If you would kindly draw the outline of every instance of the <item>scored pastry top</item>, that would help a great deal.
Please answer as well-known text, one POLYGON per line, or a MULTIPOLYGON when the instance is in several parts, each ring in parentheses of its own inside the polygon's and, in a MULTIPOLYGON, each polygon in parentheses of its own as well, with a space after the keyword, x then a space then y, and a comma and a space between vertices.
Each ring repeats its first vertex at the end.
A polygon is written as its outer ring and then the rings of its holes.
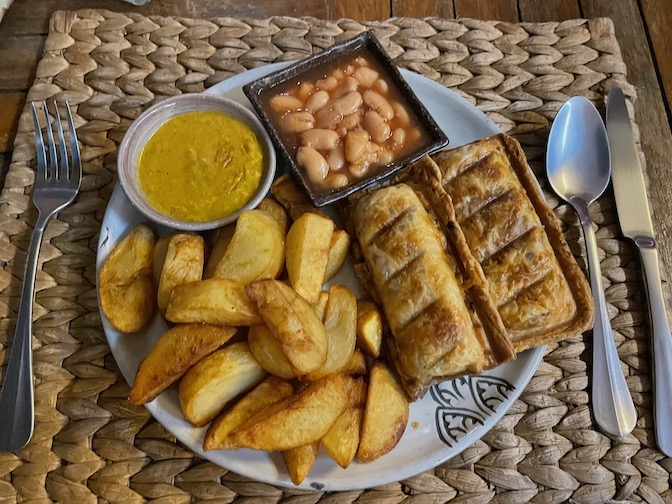
POLYGON ((432 166, 428 165, 427 158, 414 169, 423 171, 426 177, 438 181, 452 203, 455 217, 473 255, 480 263, 494 301, 517 351, 559 340, 584 331, 592 325, 593 307, 589 287, 563 236, 560 223, 546 203, 518 142, 502 134, 434 155, 432 166))
POLYGON ((473 279, 456 251, 457 244, 446 239, 411 184, 398 184, 373 191, 357 200, 350 214, 361 250, 393 336, 387 340, 388 351, 410 396, 417 399, 432 383, 467 373, 479 373, 513 357, 513 349, 495 312, 495 321, 491 320, 493 311, 476 306, 484 303, 484 285, 476 295, 469 294, 479 279, 473 279))

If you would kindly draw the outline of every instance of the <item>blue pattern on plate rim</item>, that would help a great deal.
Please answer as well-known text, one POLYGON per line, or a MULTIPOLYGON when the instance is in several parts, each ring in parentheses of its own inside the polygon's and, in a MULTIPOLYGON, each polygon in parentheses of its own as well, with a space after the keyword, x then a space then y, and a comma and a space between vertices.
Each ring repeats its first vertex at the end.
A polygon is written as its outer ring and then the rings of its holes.
POLYGON ((447 446, 452 447, 465 435, 480 425, 484 425, 487 418, 496 413, 497 408, 515 391, 515 387, 508 381, 499 377, 487 376, 466 376, 434 386, 430 390, 431 397, 438 403, 435 413, 435 418, 437 433, 439 437, 447 446))

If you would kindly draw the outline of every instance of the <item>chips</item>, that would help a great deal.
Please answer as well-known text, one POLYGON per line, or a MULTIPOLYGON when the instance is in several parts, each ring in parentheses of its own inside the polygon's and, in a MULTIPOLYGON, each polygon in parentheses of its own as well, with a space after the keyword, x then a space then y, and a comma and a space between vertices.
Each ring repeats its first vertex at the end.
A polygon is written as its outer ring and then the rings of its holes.
POLYGON ((201 235, 175 232, 156 241, 150 227, 141 224, 113 250, 101 269, 101 304, 110 322, 122 331, 137 331, 153 316, 155 301, 167 320, 177 324, 160 338, 140 365, 129 398, 135 404, 146 404, 179 380, 179 399, 185 418, 195 426, 209 425, 203 443, 203 450, 257 449, 280 452, 295 485, 304 481, 316 459, 320 445, 344 469, 356 458, 367 462, 389 451, 398 441, 407 420, 407 402, 395 378, 383 364, 370 358, 379 356, 382 337, 382 317, 373 302, 359 301, 345 285, 324 286, 324 282, 336 275, 347 258, 351 237, 307 201, 291 179, 279 178, 273 189, 281 204, 267 198, 256 210, 243 212, 236 223, 221 229, 209 253, 201 235))
POLYGON ((336 420, 348 405, 348 397, 344 375, 336 373, 311 384, 299 394, 274 404, 259 413, 246 422, 233 436, 235 446, 239 448, 249 448, 270 451, 280 451, 300 447, 319 440, 326 435, 336 420))
POLYGON ((272 334, 280 343, 283 353, 296 376, 301 376, 316 370, 324 364, 327 358, 327 337, 325 328, 311 305, 287 285, 280 281, 274 280, 260 280, 246 286, 245 291, 249 297, 272 334))
POLYGON ((183 324, 174 326, 163 335, 140 364, 130 395, 130 399, 133 404, 144 404, 152 400, 164 390, 177 380, 190 368, 202 358, 211 353, 231 339, 236 333, 236 328, 203 324, 183 324))
POLYGON ((202 426, 210 422, 234 398, 258 384, 267 374, 256 361, 250 351, 247 343, 240 342, 229 345, 222 349, 215 352, 202 360, 188 371, 181 381, 179 388, 179 397, 181 406, 186 419, 196 426, 202 426))
POLYGON ((154 314, 156 296, 153 277, 152 262, 155 241, 154 232, 146 225, 142 224, 137 227, 116 246, 105 260, 100 270, 98 280, 101 309, 112 326, 123 333, 130 333, 138 331, 146 325, 154 314))
POLYGON ((291 286, 300 295, 311 304, 317 302, 325 280, 334 225, 330 219, 313 213, 306 213, 293 223, 287 235, 286 244, 286 266, 291 286))

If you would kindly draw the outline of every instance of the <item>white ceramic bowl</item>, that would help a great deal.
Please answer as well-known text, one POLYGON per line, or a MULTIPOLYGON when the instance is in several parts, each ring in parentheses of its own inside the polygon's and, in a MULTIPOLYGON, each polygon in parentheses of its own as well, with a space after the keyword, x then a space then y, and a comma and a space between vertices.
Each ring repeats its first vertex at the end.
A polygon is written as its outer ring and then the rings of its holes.
POLYGON ((200 94, 187 94, 169 98, 150 107, 135 120, 127 131, 118 149, 117 169, 121 185, 126 195, 137 209, 150 219, 162 225, 181 230, 196 231, 214 229, 235 221, 242 212, 256 207, 268 192, 275 175, 276 165, 276 156, 270 137, 262 124, 255 114, 241 105, 226 98, 202 93, 200 94), (241 209, 215 220, 200 222, 189 222, 180 220, 160 212, 150 205, 138 182, 137 162, 144 146, 157 129, 170 119, 182 114, 201 110, 209 110, 220 111, 243 121, 252 129, 261 145, 264 157, 263 173, 257 190, 241 209))

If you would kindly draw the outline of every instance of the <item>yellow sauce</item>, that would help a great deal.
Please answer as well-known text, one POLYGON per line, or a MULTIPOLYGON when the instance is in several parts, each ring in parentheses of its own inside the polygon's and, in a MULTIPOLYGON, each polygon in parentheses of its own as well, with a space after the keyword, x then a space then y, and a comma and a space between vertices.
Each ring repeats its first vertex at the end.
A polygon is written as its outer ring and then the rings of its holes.
POLYGON ((263 169, 263 154, 261 145, 251 128, 239 119, 217 111, 199 111, 180 115, 170 119, 155 132, 144 147, 138 159, 138 177, 140 186, 150 205, 160 212, 183 221, 203 222, 221 218, 238 210, 249 200, 259 186, 263 169))

